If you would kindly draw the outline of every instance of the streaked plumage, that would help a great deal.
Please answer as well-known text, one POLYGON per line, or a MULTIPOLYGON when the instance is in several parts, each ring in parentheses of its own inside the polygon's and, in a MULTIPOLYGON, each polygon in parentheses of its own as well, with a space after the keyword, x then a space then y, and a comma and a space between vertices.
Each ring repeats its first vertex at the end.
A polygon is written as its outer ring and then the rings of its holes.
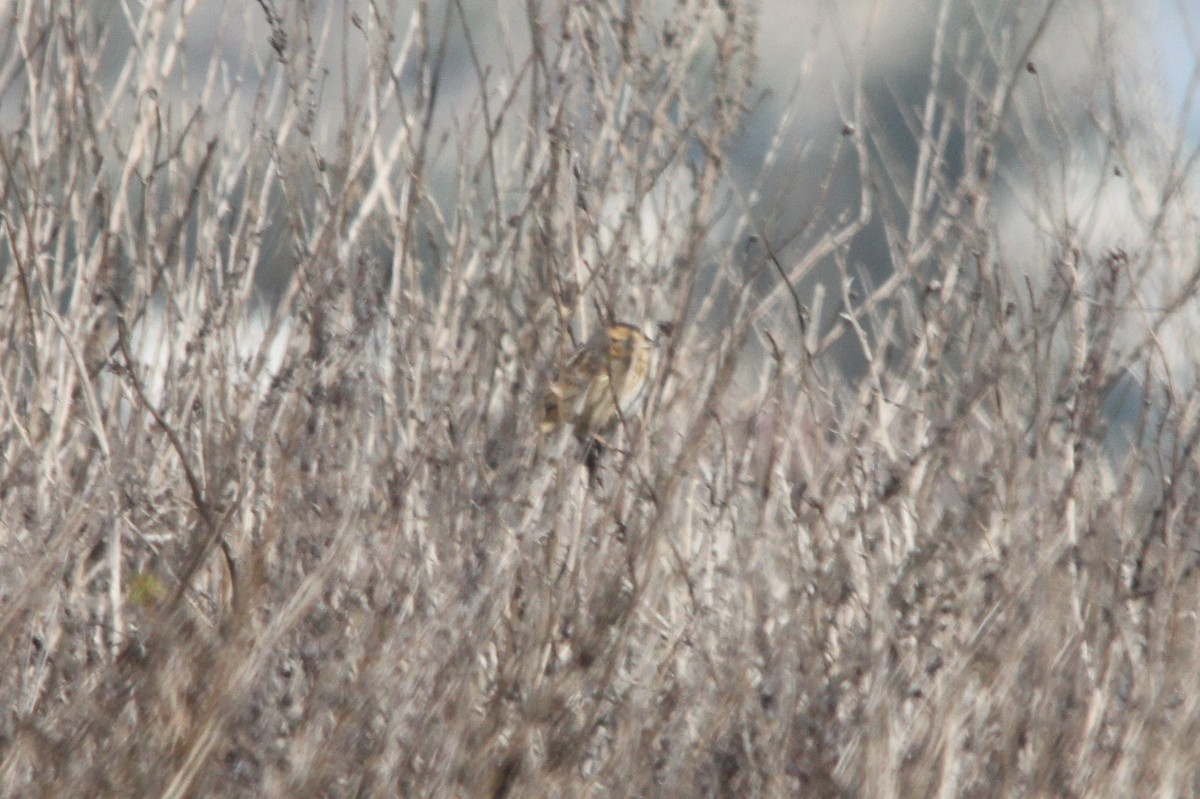
POLYGON ((571 425, 577 439, 585 441, 610 434, 622 418, 627 418, 635 411, 647 384, 651 347, 651 342, 638 327, 618 322, 595 333, 564 362, 544 393, 542 431, 549 432, 561 425, 571 425))

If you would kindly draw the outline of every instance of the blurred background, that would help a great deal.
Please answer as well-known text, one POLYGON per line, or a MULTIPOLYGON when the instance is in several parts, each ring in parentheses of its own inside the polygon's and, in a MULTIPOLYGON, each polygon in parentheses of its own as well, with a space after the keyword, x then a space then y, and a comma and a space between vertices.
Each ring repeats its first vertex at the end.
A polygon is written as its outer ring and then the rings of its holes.
POLYGON ((1200 796, 1197 604, 1200 600, 1200 400, 1192 351, 1200 312, 1200 216, 1196 182, 1200 15, 1190 0, 811 0, 397 0, 102 3, 0 0, 0 664, 0 796, 1200 796), (593 330, 617 320, 660 331, 645 403, 623 415, 594 475, 567 431, 540 432, 543 392, 593 330))
MULTIPOLYGON (((970 5, 947 2, 766 0, 736 8, 754 41, 747 109, 730 149, 718 246, 734 248, 764 293, 778 286, 778 274, 753 269, 768 252, 793 267, 818 250, 794 286, 806 303, 824 286, 816 328, 827 334, 848 303, 866 301, 896 270, 935 275, 940 269, 932 252, 910 254, 922 235, 920 213, 945 203, 973 165, 967 140, 1002 103, 988 213, 997 229, 995 262, 1042 280, 1067 223, 1093 258, 1113 246, 1143 252, 1171 191, 1194 192, 1189 158, 1195 126, 1197 14, 1187 3, 1057 0, 970 5), (864 224, 823 256, 816 245, 831 229, 858 217, 864 224), (870 140, 860 149, 851 145, 849 130, 870 140)), ((227 147, 263 134, 262 121, 286 112, 280 91, 303 91, 293 125, 312 135, 301 144, 284 134, 275 144, 286 179, 316 185, 322 159, 336 172, 338 136, 370 135, 385 149, 403 135, 403 102, 384 102, 364 132, 363 99, 388 87, 371 76, 389 53, 395 90, 416 92, 425 78, 411 56, 423 47, 437 57, 436 98, 425 121, 436 133, 425 163, 427 190, 447 210, 462 202, 458 158, 480 146, 488 132, 468 121, 478 116, 481 96, 498 96, 530 79, 531 30, 553 30, 562 19, 555 4, 476 0, 438 0, 426 3, 303 3, 303 15, 266 3, 182 3, 140 16, 120 5, 81 9, 74 18, 95 40, 96 76, 106 84, 114 145, 129 131, 149 91, 159 97, 161 126, 218 136, 227 147), (168 39, 134 71, 127 57, 140 30, 168 39), (304 47, 281 71, 273 43, 304 47)), ((713 10, 664 2, 598 5, 597 11, 614 26, 600 35, 669 39, 682 20, 709 26, 713 10), (620 27, 636 14, 646 25, 620 27)), ((262 294, 277 297, 299 254, 281 214, 271 213, 256 270, 262 294)), ((9 40, 4 94, 0 96, 0 125, 19 136, 23 117, 20 38, 9 40)), ((591 110, 583 102, 565 111, 576 161, 587 162, 591 110)), ((387 162, 396 197, 370 196, 371 209, 393 214, 403 189, 403 158, 387 162)), ((852 337, 836 334, 835 357, 848 371, 862 371, 864 353, 852 337)), ((712 41, 693 39, 694 79, 715 56, 712 41)), ((502 126, 496 137, 497 153, 516 155, 523 137, 502 126)), ((1172 265, 1160 261, 1151 304, 1170 294, 1172 265)), ((669 316, 669 297, 639 297, 636 312, 669 316)), ((640 257, 670 259, 673 250, 642 241, 640 257)), ((671 215, 660 199, 637 211, 660 220, 671 215)), ((1189 358, 1171 349, 1174 369, 1189 373, 1189 358)), ((653 239, 655 224, 647 218, 638 239, 653 239)), ((507 217, 518 198, 496 196, 507 217)), ((428 263, 438 242, 431 236, 421 257, 428 263)), ((605 214, 625 213, 629 206, 610 201, 605 214)), ((715 254, 693 267, 712 274, 715 254)), ((372 237, 366 248, 387 248, 386 238, 372 237)), ((662 88, 629 86, 630 94, 662 88)))

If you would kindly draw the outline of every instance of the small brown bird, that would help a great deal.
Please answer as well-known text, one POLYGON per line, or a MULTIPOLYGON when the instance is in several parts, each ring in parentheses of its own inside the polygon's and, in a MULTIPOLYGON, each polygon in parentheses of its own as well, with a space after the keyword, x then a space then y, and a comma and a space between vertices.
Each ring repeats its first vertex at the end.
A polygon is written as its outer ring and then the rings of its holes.
POLYGON ((563 363, 544 393, 542 431, 549 433, 561 425, 571 425, 576 438, 587 445, 586 459, 592 471, 604 444, 604 437, 612 433, 621 419, 627 418, 635 411, 647 384, 652 342, 637 326, 617 322, 595 333, 563 363))

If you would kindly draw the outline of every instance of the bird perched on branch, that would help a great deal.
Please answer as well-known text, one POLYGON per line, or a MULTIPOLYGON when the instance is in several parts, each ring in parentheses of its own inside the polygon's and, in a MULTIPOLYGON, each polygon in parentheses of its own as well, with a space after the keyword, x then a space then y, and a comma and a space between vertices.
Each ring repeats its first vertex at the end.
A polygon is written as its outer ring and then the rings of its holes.
POLYGON ((575 437, 585 446, 584 457, 590 474, 594 474, 608 436, 614 432, 620 422, 635 413, 648 381, 652 341, 636 326, 624 323, 615 323, 596 332, 563 362, 546 389, 543 399, 542 431, 548 433, 563 425, 571 425, 575 437))

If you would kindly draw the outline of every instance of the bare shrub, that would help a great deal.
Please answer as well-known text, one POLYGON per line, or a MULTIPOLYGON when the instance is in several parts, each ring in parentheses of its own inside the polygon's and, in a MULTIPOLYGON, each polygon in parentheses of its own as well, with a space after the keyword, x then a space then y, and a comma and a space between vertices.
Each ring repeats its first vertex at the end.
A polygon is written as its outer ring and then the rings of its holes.
POLYGON ((805 60, 796 99, 814 85, 841 111, 836 124, 803 130, 805 108, 760 92, 757 36, 790 10, 738 0, 638 3, 496 2, 79 4, 14 0, 0 4, 0 215, 0 400, 0 794, 18 796, 1125 796, 1197 794, 1196 459, 1198 400, 1188 347, 1198 282, 1193 166, 1184 132, 1141 101, 1134 18, 1120 3, 920 4, 918 95, 872 51, 891 4, 828 11, 812 51, 843 60, 827 73, 805 60), (547 374, 598 324, 667 322, 646 407, 623 423, 592 483, 568 434, 541 435, 537 411, 547 374))

